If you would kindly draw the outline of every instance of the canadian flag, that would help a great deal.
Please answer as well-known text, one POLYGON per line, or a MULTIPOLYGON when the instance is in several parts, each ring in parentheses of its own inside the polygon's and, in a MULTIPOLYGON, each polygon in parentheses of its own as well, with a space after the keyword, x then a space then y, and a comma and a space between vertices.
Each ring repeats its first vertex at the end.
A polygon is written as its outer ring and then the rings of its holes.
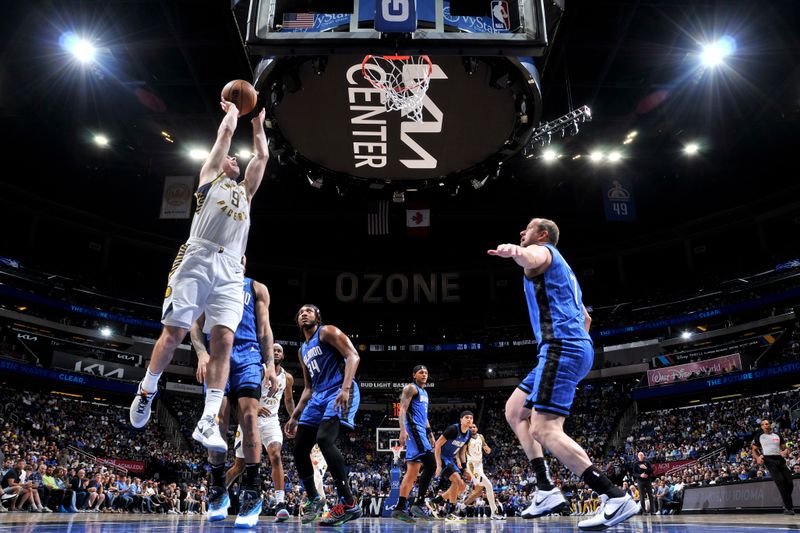
POLYGON ((430 233, 430 209, 426 206, 408 204, 406 211, 406 219, 407 233, 410 235, 426 235, 430 233))

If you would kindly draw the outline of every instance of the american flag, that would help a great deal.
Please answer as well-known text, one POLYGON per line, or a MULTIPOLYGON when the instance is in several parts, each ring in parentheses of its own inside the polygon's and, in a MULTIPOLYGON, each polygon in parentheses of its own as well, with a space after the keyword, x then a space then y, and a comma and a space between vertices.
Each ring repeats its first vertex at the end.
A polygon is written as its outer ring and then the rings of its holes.
POLYGON ((313 27, 315 20, 315 15, 310 13, 283 13, 283 28, 309 29, 313 27))
POLYGON ((384 201, 370 202, 368 208, 368 235, 389 235, 389 201, 384 201))

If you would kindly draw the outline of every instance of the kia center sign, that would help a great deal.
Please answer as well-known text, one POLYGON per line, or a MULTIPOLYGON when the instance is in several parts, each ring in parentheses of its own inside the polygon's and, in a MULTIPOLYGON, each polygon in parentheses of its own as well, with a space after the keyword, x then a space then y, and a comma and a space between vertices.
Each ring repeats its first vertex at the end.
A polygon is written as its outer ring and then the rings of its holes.
MULTIPOLYGON (((496 170, 498 163, 520 150, 538 121, 539 99, 538 77, 532 64, 505 58, 471 60, 453 56, 431 57, 430 85, 423 103, 422 122, 417 122, 397 111, 386 111, 382 91, 372 86, 362 73, 362 56, 337 56, 328 57, 324 63, 306 58, 274 61, 260 88, 282 86, 282 91, 272 90, 268 109, 270 133, 274 138, 273 151, 286 153, 293 161, 313 171, 378 181, 398 180, 418 183, 468 172, 473 175, 496 170)), ((407 65, 405 82, 416 83, 425 70, 416 65, 407 65)), ((386 74, 379 65, 367 63, 372 79, 385 80, 386 74)))

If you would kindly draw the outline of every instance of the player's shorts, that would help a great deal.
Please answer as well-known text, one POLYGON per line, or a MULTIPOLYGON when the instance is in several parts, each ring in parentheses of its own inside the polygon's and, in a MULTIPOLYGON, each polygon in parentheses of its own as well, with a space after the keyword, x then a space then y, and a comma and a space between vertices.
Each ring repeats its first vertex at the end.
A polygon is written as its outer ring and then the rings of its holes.
POLYGON ((517 387, 528 394, 525 405, 538 411, 568 417, 574 398, 576 386, 590 372, 594 359, 594 351, 591 341, 555 341, 541 345, 538 364, 517 387))
MULTIPOLYGON (((267 448, 270 444, 277 443, 282 446, 283 440, 283 435, 278 416, 272 416, 268 417, 258 417, 258 428, 261 437, 262 447, 267 448)), ((242 445, 243 441, 243 431, 241 426, 237 427, 234 449, 236 458, 244 459, 244 454, 242 445)))
POLYGON ((258 344, 253 342, 234 344, 231 356, 229 377, 224 394, 236 397, 247 397, 260 399, 263 376, 262 357, 258 344))
POLYGON ((204 333, 209 333, 213 327, 219 325, 224 326, 235 332, 241 319, 243 311, 243 290, 244 272, 240 254, 203 239, 191 238, 180 249, 171 269, 162 309, 162 324, 189 329, 201 314, 205 313, 204 333))
POLYGON ((299 424, 318 428, 323 421, 337 417, 339 418, 340 423, 350 428, 354 428, 354 418, 360 404, 360 392, 357 383, 353 380, 350 395, 350 401, 348 411, 343 414, 334 408, 334 403, 337 396, 341 390, 341 387, 332 387, 323 391, 314 391, 300 417, 299 424))
POLYGON ((472 476, 474 484, 481 484, 488 480, 484 472, 482 463, 476 463, 467 461, 467 469, 472 476))
POLYGON ((406 443, 405 462, 417 462, 421 461, 423 456, 431 451, 432 447, 426 433, 426 429, 412 426, 411 428, 407 427, 408 436, 406 443))
POLYGON ((461 475, 461 471, 454 459, 450 458, 442 457, 442 464, 441 479, 448 479, 455 473, 461 475))

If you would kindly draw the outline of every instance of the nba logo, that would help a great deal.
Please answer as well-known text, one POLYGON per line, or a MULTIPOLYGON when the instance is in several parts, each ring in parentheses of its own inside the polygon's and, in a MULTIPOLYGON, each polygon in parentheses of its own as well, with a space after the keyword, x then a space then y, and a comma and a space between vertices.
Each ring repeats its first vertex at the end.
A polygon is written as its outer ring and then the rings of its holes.
POLYGON ((494 0, 491 2, 492 22, 493 30, 506 31, 510 31, 510 20, 507 0, 494 0))

